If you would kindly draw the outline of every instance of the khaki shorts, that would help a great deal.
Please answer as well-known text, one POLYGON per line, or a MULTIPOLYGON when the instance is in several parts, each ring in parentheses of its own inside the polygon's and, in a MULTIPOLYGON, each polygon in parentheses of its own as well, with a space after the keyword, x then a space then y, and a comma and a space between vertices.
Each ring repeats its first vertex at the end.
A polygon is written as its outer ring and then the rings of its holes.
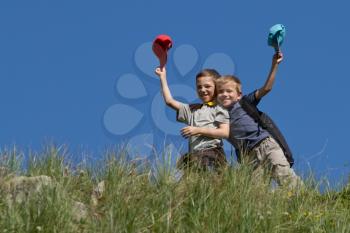
POLYGON ((283 151, 279 145, 272 137, 268 137, 262 141, 259 145, 253 148, 246 157, 245 160, 248 164, 252 165, 254 169, 256 174, 262 174, 263 170, 271 175, 271 178, 275 179, 279 185, 285 185, 293 188, 302 183, 300 177, 296 175, 294 171, 291 167, 285 156, 283 151))
POLYGON ((247 161, 255 167, 261 165, 273 166, 276 165, 289 166, 289 163, 286 158, 283 151, 277 142, 271 137, 266 137, 268 138, 263 139, 260 143, 249 152, 247 157, 247 161))

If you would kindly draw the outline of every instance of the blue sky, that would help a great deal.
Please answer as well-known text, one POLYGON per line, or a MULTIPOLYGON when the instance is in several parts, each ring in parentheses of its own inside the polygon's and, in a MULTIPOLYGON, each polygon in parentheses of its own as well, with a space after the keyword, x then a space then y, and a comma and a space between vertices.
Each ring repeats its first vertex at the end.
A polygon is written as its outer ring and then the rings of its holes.
MULTIPOLYGON (((186 148, 186 142, 175 133, 183 126, 174 122, 174 113, 163 107, 159 94, 159 81, 151 75, 157 60, 147 48, 157 34, 169 34, 174 42, 174 47, 170 50, 168 68, 169 82, 175 90, 175 95, 182 100, 194 101, 194 75, 205 65, 216 65, 220 72, 232 72, 241 78, 244 92, 248 93, 263 84, 270 67, 273 50, 266 42, 269 27, 277 23, 285 24, 288 33, 282 48, 285 58, 279 69, 274 90, 261 102, 261 108, 273 117, 284 133, 296 156, 296 169, 301 173, 306 173, 310 167, 320 176, 328 176, 333 183, 339 182, 341 178, 348 176, 350 163, 347 149, 350 112, 346 101, 350 82, 348 77, 350 46, 347 42, 350 38, 348 9, 349 5, 344 1, 298 1, 288 2, 266 1, 133 1, 13 1, 0 2, 0 149, 15 145, 23 149, 40 150, 45 143, 52 141, 58 144, 67 144, 76 156, 85 152, 96 158, 107 147, 120 144, 131 138, 138 144, 145 139, 149 143, 160 145, 170 142, 177 148, 186 148)), ((140 145, 140 150, 147 154, 147 147, 140 145)))

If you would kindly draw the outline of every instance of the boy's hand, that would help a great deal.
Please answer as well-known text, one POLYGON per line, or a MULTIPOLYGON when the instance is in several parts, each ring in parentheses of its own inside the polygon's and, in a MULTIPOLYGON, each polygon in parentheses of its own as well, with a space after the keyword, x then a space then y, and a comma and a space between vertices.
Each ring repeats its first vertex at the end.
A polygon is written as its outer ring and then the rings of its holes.
POLYGON ((200 128, 191 126, 187 126, 181 129, 181 135, 185 138, 187 138, 191 136, 198 135, 199 133, 199 129, 200 128))
POLYGON ((161 78, 166 77, 166 71, 165 67, 162 68, 158 67, 157 69, 156 67, 155 74, 161 78))
POLYGON ((279 51, 280 52, 276 52, 273 57, 272 61, 273 65, 278 64, 281 62, 282 62, 283 58, 283 53, 279 51))

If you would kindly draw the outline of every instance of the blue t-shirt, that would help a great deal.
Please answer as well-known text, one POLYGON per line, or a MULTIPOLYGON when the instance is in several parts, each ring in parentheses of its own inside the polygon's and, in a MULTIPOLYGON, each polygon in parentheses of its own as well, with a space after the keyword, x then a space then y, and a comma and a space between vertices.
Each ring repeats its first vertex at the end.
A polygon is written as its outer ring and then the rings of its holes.
MULTIPOLYGON (((257 122, 246 113, 241 106, 239 102, 233 104, 228 108, 230 119, 230 132, 228 140, 234 147, 244 153, 249 151, 256 145, 261 141, 271 135, 267 131, 259 126, 257 122)), ((251 103, 257 106, 260 101, 255 98, 255 91, 246 96, 246 99, 251 103)))

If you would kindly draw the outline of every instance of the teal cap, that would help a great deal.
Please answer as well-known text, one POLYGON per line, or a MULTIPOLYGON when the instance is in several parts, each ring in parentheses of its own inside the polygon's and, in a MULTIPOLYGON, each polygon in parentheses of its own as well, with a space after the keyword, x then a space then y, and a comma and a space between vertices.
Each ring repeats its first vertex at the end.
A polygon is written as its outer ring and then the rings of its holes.
POLYGON ((270 29, 268 37, 268 45, 273 47, 277 50, 279 50, 279 48, 282 44, 283 43, 286 32, 286 29, 284 25, 280 24, 273 25, 270 29))

